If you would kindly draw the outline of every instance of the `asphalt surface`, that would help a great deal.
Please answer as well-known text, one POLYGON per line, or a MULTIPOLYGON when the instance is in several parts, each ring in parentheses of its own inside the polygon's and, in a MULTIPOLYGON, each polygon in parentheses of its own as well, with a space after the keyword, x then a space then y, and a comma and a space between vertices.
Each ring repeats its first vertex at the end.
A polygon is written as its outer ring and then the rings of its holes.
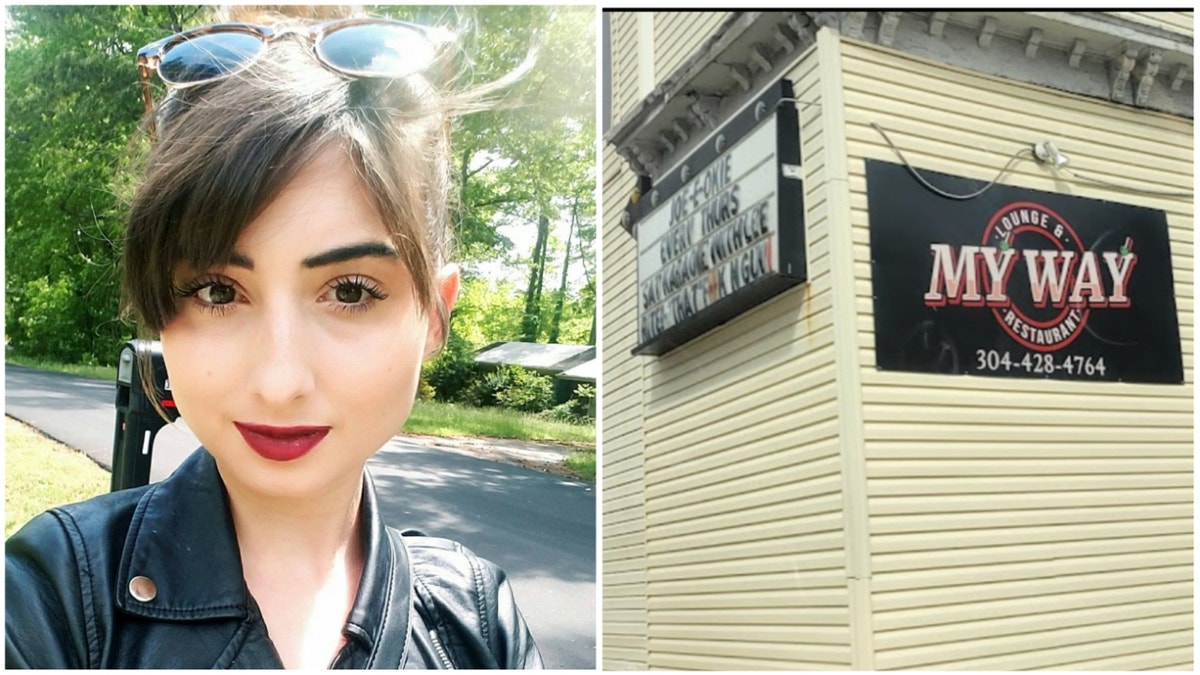
MULTIPOLYGON (((595 486, 518 466, 442 450, 420 438, 409 440, 397 435, 369 461, 386 523, 395 527, 419 529, 428 534, 454 539, 501 566, 508 574, 522 611, 549 668, 594 669, 596 665, 596 499, 595 486)), ((68 445, 83 451, 103 466, 110 467, 116 417, 114 384, 6 364, 5 413, 68 445)), ((163 428, 153 443, 151 481, 161 480, 200 444, 181 421, 163 428)))

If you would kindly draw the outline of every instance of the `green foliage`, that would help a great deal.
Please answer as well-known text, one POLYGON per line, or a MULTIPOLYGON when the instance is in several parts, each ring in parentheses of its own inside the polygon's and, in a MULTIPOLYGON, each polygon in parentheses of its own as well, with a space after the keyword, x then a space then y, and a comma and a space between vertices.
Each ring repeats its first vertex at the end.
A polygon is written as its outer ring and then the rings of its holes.
MULTIPOLYGON (((592 277, 574 296, 568 294, 564 299, 559 324, 558 344, 595 344, 589 337, 594 316, 595 300, 595 281, 592 277)), ((552 317, 555 305, 561 293, 557 290, 544 295, 542 305, 543 316, 552 317)))
MULTIPOLYGON (((59 6, 12 6, 7 9, 11 21, 6 36, 5 118, 6 326, 12 345, 29 355, 73 361, 115 362, 119 345, 133 330, 117 321, 119 243, 123 230, 123 211, 114 189, 117 173, 129 156, 129 143, 142 112, 134 51, 143 44, 170 33, 183 17, 173 7, 59 6)), ((187 8, 186 13, 198 17, 197 8, 187 8)))
POLYGON ((572 405, 572 410, 578 418, 587 419, 594 419, 596 389, 595 385, 587 384, 580 384, 576 388, 571 398, 566 402, 572 405))
POLYGON ((23 310, 16 319, 20 335, 28 340, 25 344, 34 343, 40 346, 36 355, 69 360, 82 352, 80 336, 73 328, 72 324, 74 319, 71 304, 75 294, 70 278, 61 277, 51 282, 44 276, 26 283, 21 290, 23 310))
POLYGON ((551 405, 553 397, 553 384, 551 378, 517 366, 503 365, 475 381, 468 396, 468 401, 477 406, 497 406, 517 411, 534 413, 544 411, 551 405))
POLYGON ((508 438, 576 444, 595 445, 595 424, 579 425, 553 421, 537 416, 494 407, 488 408, 477 408, 459 404, 417 400, 403 430, 409 433, 451 437, 469 436, 495 438, 508 438))
POLYGON ((475 353, 471 344, 452 327, 446 345, 436 359, 425 364, 422 370, 422 383, 432 389, 434 397, 441 401, 450 402, 462 401, 467 398, 472 383, 478 379, 479 368, 474 360, 475 353))
POLYGON ((458 300, 453 313, 454 330, 478 349, 495 342, 516 340, 520 334, 520 323, 523 309, 519 292, 512 282, 503 280, 495 282, 485 279, 468 277, 463 279, 458 300))
POLYGON ((501 407, 497 396, 500 388, 505 385, 506 381, 504 373, 509 366, 502 366, 495 371, 484 374, 473 381, 464 393, 463 402, 479 407, 501 407))
POLYGON ((553 383, 550 377, 542 375, 517 367, 512 367, 512 373, 506 379, 502 386, 498 387, 496 398, 499 404, 503 407, 523 412, 538 412, 544 410, 551 404, 553 397, 553 383))
POLYGON ((570 400, 569 401, 556 405, 544 411, 540 414, 547 419, 564 422, 573 423, 581 423, 579 418, 575 414, 570 400))
MULTIPOLYGON (((493 280, 474 277, 464 277, 453 315, 455 330, 478 349, 498 341, 515 341, 520 339, 524 314, 523 291, 510 280, 493 280)), ((559 344, 589 344, 589 335, 595 307, 595 280, 590 278, 587 283, 575 293, 568 292, 565 296, 559 328, 559 344)), ((543 294, 540 309, 543 316, 550 317, 561 292, 557 290, 543 294)))
POLYGON ((595 418, 594 409, 595 399, 595 386, 588 384, 579 384, 574 390, 569 399, 544 411, 542 415, 548 419, 576 424, 594 424, 595 418))
MULTIPOLYGON (((464 275, 457 303, 453 312, 455 332, 479 349, 498 341, 515 341, 521 338, 524 313, 522 291, 514 282, 506 279, 494 280, 464 275)), ((595 279, 589 279, 587 283, 575 293, 569 292, 560 296, 559 290, 543 294, 541 305, 542 316, 551 317, 558 298, 563 297, 564 301, 559 327, 559 344, 588 344, 594 315, 595 299, 595 279)))
POLYGON ((110 383, 115 381, 117 374, 117 367, 110 365, 95 365, 69 364, 42 359, 28 357, 8 350, 5 355, 5 362, 36 369, 63 373, 96 380, 106 381, 110 383))

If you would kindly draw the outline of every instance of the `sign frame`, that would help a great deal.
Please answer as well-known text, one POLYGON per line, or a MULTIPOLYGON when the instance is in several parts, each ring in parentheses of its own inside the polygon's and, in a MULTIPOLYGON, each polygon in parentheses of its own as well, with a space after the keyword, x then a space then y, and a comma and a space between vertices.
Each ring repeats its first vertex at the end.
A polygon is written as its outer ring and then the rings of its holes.
MULTIPOLYGON (((865 160, 870 237, 875 361, 878 370, 927 374, 1153 384, 1183 384, 1184 374, 1167 213, 1161 209, 1001 184, 970 200, 952 200, 936 194, 915 180, 908 166, 869 158, 865 160)), ((946 191, 964 193, 979 189, 977 180, 921 169, 922 177, 946 191)))
MULTIPOLYGON (((775 164, 773 192, 767 195, 775 200, 775 230, 766 236, 777 241, 774 252, 777 262, 774 270, 709 303, 694 313, 657 332, 645 331, 643 322, 648 320, 643 302, 643 277, 639 263, 637 301, 638 345, 631 350, 634 355, 663 355, 695 339, 774 296, 808 280, 798 114, 794 104, 792 83, 784 78, 773 83, 732 115, 695 150, 666 174, 636 203, 627 207, 635 236, 640 242, 648 219, 672 208, 672 198, 724 158, 731 156, 740 142, 761 129, 773 117, 775 126, 774 157, 765 161, 775 164)), ((713 233, 732 222, 732 218, 717 226, 713 233)), ((702 246, 712 232, 694 246, 702 246)), ((706 274, 720 273, 706 267, 706 274)))

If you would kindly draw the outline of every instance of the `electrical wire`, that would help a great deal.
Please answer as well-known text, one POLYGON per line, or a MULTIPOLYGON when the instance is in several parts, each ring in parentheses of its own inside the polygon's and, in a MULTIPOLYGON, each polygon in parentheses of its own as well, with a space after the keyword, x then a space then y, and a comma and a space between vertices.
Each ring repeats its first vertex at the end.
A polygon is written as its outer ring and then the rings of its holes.
POLYGON ((1099 179, 1091 178, 1080 174, 1067 167, 1062 167, 1061 170, 1067 172, 1073 177, 1078 180, 1121 190, 1127 192, 1169 197, 1188 198, 1193 197, 1194 193, 1190 192, 1161 191, 1127 186, 1099 179))
POLYGON ((908 161, 900 150, 892 141, 886 132, 877 124, 871 121, 870 125, 879 132, 891 148, 899 157, 911 174, 924 186, 929 190, 945 198, 963 201, 978 197, 995 185, 1011 168, 1013 164, 1025 154, 1033 155, 1031 148, 1023 148, 1015 152, 994 179, 982 188, 969 194, 959 195, 947 192, 938 188, 927 181, 908 161))
POLYGON ((1096 184, 1126 192, 1168 197, 1189 198, 1194 196, 1194 192, 1162 191, 1128 186, 1100 179, 1093 178, 1080 174, 1065 166, 1057 166, 1041 160, 1027 147, 1014 153, 995 179, 978 191, 965 195, 957 195, 946 192, 934 186, 924 179, 908 161, 900 150, 892 141, 884 129, 872 121, 871 126, 877 130, 915 178, 928 189, 946 198, 958 200, 965 200, 977 197, 995 185, 1003 175, 1009 171, 1014 162, 1023 155, 1028 154, 1038 163, 1048 166, 1057 173, 1061 171, 1078 181, 1096 184))

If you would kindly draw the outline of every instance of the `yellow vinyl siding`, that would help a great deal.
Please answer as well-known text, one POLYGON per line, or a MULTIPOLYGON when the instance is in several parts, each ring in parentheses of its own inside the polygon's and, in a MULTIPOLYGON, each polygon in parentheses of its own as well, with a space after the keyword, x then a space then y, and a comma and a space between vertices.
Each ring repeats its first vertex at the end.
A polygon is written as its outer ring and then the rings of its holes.
POLYGON ((846 39, 842 43, 849 155, 858 343, 860 353, 871 558, 875 665, 881 669, 1190 668, 1193 624, 1193 222, 1192 201, 1127 192, 1067 179, 1054 180, 1047 169, 1022 160, 1002 183, 1157 208, 1167 212, 1186 385, 1148 385, 928 375, 876 371, 867 201, 863 157, 899 162, 870 122, 880 124, 916 167, 990 181, 1014 151, 1048 138, 1071 158, 1070 168, 1087 176, 1152 190, 1192 190, 1192 121, 962 71, 846 39))
MULTIPOLYGON (((634 184, 633 174, 610 145, 603 151, 603 211, 602 342, 603 374, 601 395, 602 403, 603 445, 601 461, 603 562, 602 575, 603 648, 602 667, 607 670, 633 670, 646 668, 646 567, 644 489, 641 416, 643 375, 641 361, 629 355, 636 335, 636 315, 624 308, 636 306, 636 244, 620 225, 620 218, 634 184)), ((636 72, 630 78, 636 84, 636 72)))
POLYGON ((654 29, 655 79, 660 82, 666 79, 706 41, 722 22, 729 17, 730 12, 700 12, 675 11, 671 12, 656 12, 653 17, 654 29))
MULTIPOLYGON (((829 225, 823 206, 819 107, 801 111, 810 283, 784 293, 667 355, 645 360, 644 405, 647 612, 650 668, 759 669, 842 669, 850 667, 849 603, 846 580, 839 452, 827 233, 829 225)), ((789 76, 797 84, 797 97, 816 95, 816 55, 812 50, 789 76)), ((697 40, 704 36, 694 27, 687 34, 697 40)))
MULTIPOLYGON (((637 14, 629 12, 613 12, 610 18, 611 80, 612 105, 611 110, 612 118, 610 122, 619 121, 632 110, 640 99, 638 88, 638 43, 637 14)), ((629 171, 622 163, 622 171, 629 171)), ((612 157, 618 157, 614 151, 612 157)))
POLYGON ((1190 37, 1194 34, 1194 13, 1189 11, 1125 12, 1116 11, 1108 13, 1126 20, 1185 33, 1190 37))

